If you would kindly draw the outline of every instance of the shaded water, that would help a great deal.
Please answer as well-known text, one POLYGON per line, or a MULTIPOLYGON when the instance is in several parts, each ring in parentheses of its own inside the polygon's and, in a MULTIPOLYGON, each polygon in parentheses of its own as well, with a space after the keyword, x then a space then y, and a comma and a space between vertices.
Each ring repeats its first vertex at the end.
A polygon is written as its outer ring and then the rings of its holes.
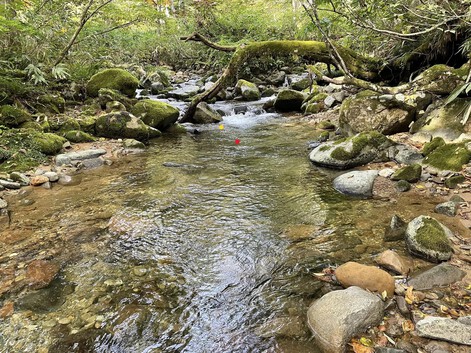
MULTIPOLYGON (((194 136, 167 136, 154 141, 148 151, 140 155, 123 159, 114 165, 84 173, 78 186, 57 187, 52 191, 38 189, 11 202, 17 210, 13 215, 8 241, 2 241, 0 263, 3 269, 11 268, 18 277, 27 262, 36 258, 56 258, 63 264, 60 274, 50 287, 36 291, 25 291, 3 297, 15 302, 16 312, 12 317, 0 322, 0 352, 153 352, 317 352, 305 324, 305 316, 309 303, 321 294, 322 284, 314 279, 313 273, 329 265, 355 259, 370 261, 370 257, 384 248, 382 241, 383 228, 397 208, 389 201, 351 200, 335 192, 331 186, 332 176, 312 166, 307 159, 306 142, 316 134, 307 126, 287 126, 287 120, 277 115, 249 113, 225 116, 223 131, 216 125, 203 128, 201 134, 194 136)), ((407 218, 434 205, 425 201, 400 204, 400 213, 407 218)))

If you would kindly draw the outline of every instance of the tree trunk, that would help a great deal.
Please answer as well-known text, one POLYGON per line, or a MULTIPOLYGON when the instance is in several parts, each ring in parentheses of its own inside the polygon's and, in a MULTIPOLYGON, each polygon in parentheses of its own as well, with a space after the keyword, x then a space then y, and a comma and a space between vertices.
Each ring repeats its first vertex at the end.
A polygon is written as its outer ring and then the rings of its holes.
MULTIPOLYGON (((335 64, 330 54, 329 48, 324 42, 312 41, 267 41, 263 42, 255 42, 243 45, 235 49, 235 47, 225 47, 232 49, 227 51, 234 51, 232 58, 219 79, 214 83, 212 87, 194 98, 191 102, 185 114, 179 122, 190 122, 196 110, 196 106, 201 102, 215 97, 220 91, 234 82, 237 76, 239 68, 245 63, 254 58, 261 57, 271 57, 293 55, 299 56, 314 62, 323 62, 327 64, 335 64)), ((338 46, 335 48, 341 54, 346 66, 351 74, 361 80, 376 81, 380 79, 378 72, 380 71, 382 62, 378 59, 365 57, 359 55, 349 49, 338 46)), ((181 38, 185 40, 194 40, 203 42, 204 44, 216 49, 218 45, 201 36, 193 34, 192 36, 181 38)))

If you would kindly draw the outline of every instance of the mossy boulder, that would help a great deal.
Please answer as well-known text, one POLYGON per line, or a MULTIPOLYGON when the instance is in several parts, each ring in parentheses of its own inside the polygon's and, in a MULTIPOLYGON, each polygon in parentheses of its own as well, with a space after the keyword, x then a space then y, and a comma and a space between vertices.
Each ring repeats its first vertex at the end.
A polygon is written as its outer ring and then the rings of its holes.
POLYGON ((20 128, 23 129, 30 129, 35 130, 41 132, 45 132, 43 125, 36 121, 28 121, 20 125, 20 128))
POLYGON ((275 100, 274 105, 275 109, 282 112, 300 111, 304 100, 305 100, 306 96, 304 93, 297 91, 288 89, 284 89, 279 92, 275 100))
POLYGON ((72 130, 65 133, 64 136, 68 141, 76 143, 92 142, 97 140, 93 136, 85 132, 78 130, 72 130))
POLYGON ((401 94, 394 95, 379 95, 375 92, 366 90, 346 99, 342 103, 340 110, 339 124, 341 129, 348 134, 353 134, 366 131, 374 130, 386 135, 408 131, 410 124, 416 116, 416 111, 418 111, 430 103, 431 96, 424 93, 419 93, 409 96, 405 96, 401 94))
POLYGON ((80 127, 79 131, 80 130, 89 133, 93 135, 95 132, 95 127, 97 118, 96 116, 82 115, 77 118, 77 121, 80 127))
POLYGON ((440 137, 449 142, 457 138, 462 134, 471 132, 471 119, 463 125, 462 121, 464 112, 470 103, 470 99, 458 98, 449 104, 445 105, 444 106, 443 101, 438 101, 428 108, 425 114, 416 121, 412 126, 410 130, 413 133, 426 133, 430 134, 434 137, 440 137))
POLYGON ((35 106, 37 112, 47 114, 57 114, 64 113, 65 109, 65 100, 62 96, 58 95, 48 94, 40 95, 37 99, 35 106))
POLYGON ((421 257, 429 261, 437 262, 450 260, 453 252, 450 239, 453 235, 451 231, 446 227, 433 218, 428 216, 419 216, 411 221, 408 225, 406 231, 406 238, 405 238, 408 251, 415 256, 421 257))
POLYGON ((109 113, 109 112, 113 112, 126 111, 126 107, 121 103, 117 101, 111 101, 107 103, 106 102, 106 106, 105 111, 109 113))
POLYGON ((157 137, 161 135, 160 131, 147 125, 139 118, 127 112, 115 112, 103 115, 97 118, 96 127, 95 127, 97 136, 112 138, 130 138, 142 141, 157 137))
POLYGON ((255 101, 260 99, 261 98, 261 94, 258 88, 254 83, 244 80, 240 79, 235 86, 236 94, 240 94, 246 101, 255 101))
POLYGON ((393 142, 383 135, 375 131, 371 131, 358 134, 354 136, 335 141, 326 142, 312 150, 309 157, 314 164, 329 168, 340 169, 347 169, 362 165, 375 161, 387 161, 388 157, 386 152, 389 147, 393 146, 393 142))
POLYGON ((129 98, 118 91, 118 90, 106 88, 101 88, 98 93, 98 101, 100 105, 101 109, 106 109, 106 108, 110 102, 118 102, 122 104, 128 112, 137 101, 136 99, 129 98))
POLYGON ((179 110, 176 108, 166 103, 160 101, 148 100, 143 100, 136 103, 132 109, 131 108, 131 113, 140 118, 145 124, 155 128, 161 131, 164 131, 171 127, 178 120, 179 114, 179 110))
POLYGON ((170 128, 166 130, 167 133, 176 134, 185 134, 187 133, 187 129, 183 125, 176 123, 175 124, 170 127, 170 128))
POLYGON ((222 116, 205 102, 202 102, 197 105, 196 111, 191 121, 192 122, 196 124, 206 124, 217 123, 223 120, 222 116))
POLYGON ((67 132, 72 131, 80 130, 80 125, 78 121, 74 118, 70 117, 66 117, 66 118, 60 121, 60 124, 58 129, 52 129, 57 131, 56 132, 56 133, 61 135, 65 135, 67 132))
POLYGON ((18 108, 10 105, 4 105, 0 107, 0 125, 8 127, 17 127, 24 123, 32 120, 31 116, 28 112, 23 109, 18 108))
POLYGON ((457 188, 458 184, 464 183, 466 180, 464 176, 462 175, 454 175, 456 176, 452 176, 445 180, 445 186, 448 188, 453 189, 457 188))
POLYGON ((139 80, 131 74, 125 70, 121 69, 106 69, 92 76, 87 84, 86 88, 87 94, 91 97, 97 97, 101 88, 106 88, 116 90, 129 97, 134 97, 136 93, 136 90, 139 84, 139 80))
POLYGON ((422 171, 422 166, 419 164, 412 164, 399 169, 391 176, 392 181, 393 180, 404 180, 408 182, 416 182, 420 179, 422 171))
POLYGON ((430 153, 427 156, 423 161, 424 163, 440 170, 445 170, 460 171, 463 165, 469 163, 471 157, 471 153, 466 147, 464 143, 458 144, 449 144, 443 145, 435 149, 430 153))
POLYGON ((425 156, 427 156, 432 152, 438 148, 444 146, 446 143, 443 138, 439 137, 435 137, 429 142, 428 142, 423 146, 422 153, 425 156))
POLYGON ((29 87, 21 80, 17 78, 6 77, 0 74, 0 104, 12 104, 15 100, 15 99, 23 96, 29 91, 29 87))
POLYGON ((290 85, 290 88, 297 91, 302 91, 308 88, 312 85, 313 81, 310 79, 306 77, 294 82, 290 85))
POLYGON ((467 75, 469 71, 469 68, 466 63, 463 67, 456 69, 442 64, 438 64, 431 67, 426 70, 416 78, 413 82, 417 89, 418 90, 430 92, 430 93, 440 95, 448 95, 459 85, 464 84, 467 75))

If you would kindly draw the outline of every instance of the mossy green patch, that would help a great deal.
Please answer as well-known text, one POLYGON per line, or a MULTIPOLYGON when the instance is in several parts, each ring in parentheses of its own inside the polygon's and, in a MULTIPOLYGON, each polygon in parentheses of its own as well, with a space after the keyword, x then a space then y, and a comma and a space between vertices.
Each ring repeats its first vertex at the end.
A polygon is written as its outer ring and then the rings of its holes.
POLYGON ((131 113, 140 118, 145 124, 163 131, 167 129, 173 125, 177 120, 179 116, 179 110, 172 106, 166 103, 158 101, 148 100, 143 100, 136 103, 132 109, 131 108, 131 113))
POLYGON ((53 113, 57 114, 64 113, 65 107, 65 99, 58 95, 49 94, 45 94, 38 97, 35 106, 36 110, 41 113, 53 113))
POLYGON ((310 87, 312 83, 312 80, 308 78, 304 78, 300 80, 292 83, 291 86, 291 87, 293 90, 302 91, 310 87))
POLYGON ((471 154, 468 150, 465 145, 466 144, 447 144, 442 146, 435 149, 424 159, 424 163, 441 170, 445 170, 460 171, 463 165, 468 163, 471 158, 471 154))
POLYGON ((106 88, 100 88, 98 95, 98 99, 101 109, 105 109, 110 102, 119 102, 125 106, 126 110, 130 110, 133 105, 138 101, 138 100, 127 97, 118 91, 118 90, 106 88))
POLYGON ((5 77, 2 75, 0 75, 0 104, 12 104, 16 98, 20 97, 24 95, 28 92, 28 88, 20 79, 14 78, 5 77))
POLYGON ((418 230, 417 228, 416 240, 418 244, 427 249, 440 252, 451 252, 452 250, 449 240, 445 232, 440 224, 436 220, 429 218, 423 218, 423 224, 418 230))
POLYGON ((91 77, 86 87, 87 93, 90 97, 97 97, 99 92, 100 88, 107 88, 116 90, 130 97, 134 97, 137 88, 139 84, 139 80, 127 71, 120 69, 108 69, 100 72, 91 77))
POLYGON ((320 122, 315 126, 319 129, 331 131, 334 131, 336 127, 332 122, 325 120, 324 120, 320 122))
POLYGON ((457 176, 452 176, 449 178, 445 180, 445 186, 448 188, 453 189, 457 188, 458 184, 464 183, 466 180, 464 176, 462 175, 455 175, 457 176))
POLYGON ((408 182, 417 182, 420 178, 422 171, 422 166, 419 164, 413 164, 404 167, 396 171, 391 177, 392 180, 404 180, 408 182))
POLYGON ((427 156, 436 149, 445 145, 446 144, 443 138, 439 137, 435 137, 429 142, 424 145, 422 150, 422 154, 425 156, 427 156))
POLYGON ((343 161, 352 159, 357 157, 365 148, 369 147, 374 148, 378 148, 389 143, 389 139, 388 139, 383 135, 375 131, 361 133, 350 138, 336 141, 335 144, 339 144, 350 140, 351 146, 350 150, 348 150, 343 147, 337 147, 332 151, 331 156, 332 158, 343 161))
POLYGON ((95 133, 95 126, 97 118, 96 116, 82 115, 77 119, 77 121, 81 130, 88 133, 93 134, 95 133))
POLYGON ((237 83, 235 87, 236 91, 237 94, 241 94, 244 99, 248 101, 253 101, 258 100, 262 97, 258 88, 254 83, 241 79, 237 82, 237 83))
POLYGON ((71 131, 80 130, 80 125, 78 121, 74 118, 69 117, 62 120, 58 130, 57 131, 58 134, 64 135, 68 132, 71 131))
POLYGON ((24 129, 28 129, 37 130, 35 131, 43 132, 44 130, 43 126, 39 123, 35 121, 28 121, 20 125, 20 128, 24 129))
POLYGON ((32 119, 31 115, 26 111, 22 109, 9 105, 4 105, 0 107, 0 125, 11 127, 17 127, 22 124, 32 119))

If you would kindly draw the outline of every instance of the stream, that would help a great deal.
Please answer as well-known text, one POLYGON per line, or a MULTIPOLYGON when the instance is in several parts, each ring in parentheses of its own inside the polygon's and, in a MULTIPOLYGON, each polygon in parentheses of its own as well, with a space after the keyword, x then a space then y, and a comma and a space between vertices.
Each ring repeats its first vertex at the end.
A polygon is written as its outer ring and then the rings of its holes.
POLYGON ((433 200, 411 200, 405 197, 394 200, 353 200, 337 193, 330 184, 335 173, 315 168, 308 160, 307 142, 317 135, 307 123, 292 123, 289 117, 266 113, 257 107, 235 111, 233 105, 218 103, 217 109, 226 110, 222 128, 216 124, 198 127, 198 135, 165 136, 154 141, 144 153, 124 157, 112 165, 84 172, 75 186, 55 186, 52 191, 38 188, 13 200, 12 235, 18 234, 20 240, 0 244, 2 267, 21 268, 33 258, 57 258, 62 265, 58 278, 47 288, 11 294, 8 299, 15 302, 15 313, 10 318, 0 321, 0 352, 166 352, 208 353, 213 352, 285 352, 289 353, 318 352, 310 337, 305 318, 309 304, 323 293, 324 284, 313 277, 325 267, 353 260, 372 263, 372 256, 387 248, 383 241, 384 228, 394 213, 409 218, 435 206, 433 200))

